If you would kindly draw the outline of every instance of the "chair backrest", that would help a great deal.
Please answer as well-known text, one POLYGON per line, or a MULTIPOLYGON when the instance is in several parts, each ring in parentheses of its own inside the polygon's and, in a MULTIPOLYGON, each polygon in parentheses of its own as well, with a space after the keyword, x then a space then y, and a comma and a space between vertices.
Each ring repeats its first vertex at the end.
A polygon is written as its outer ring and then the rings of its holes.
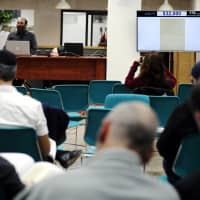
POLYGON ((161 88, 155 87, 137 87, 139 88, 134 88, 132 91, 132 93, 141 94, 156 96, 166 95, 173 96, 174 94, 172 89, 161 88))
POLYGON ((42 103, 46 104, 50 106, 58 108, 63 109, 63 104, 60 92, 52 89, 42 89, 34 88, 30 88, 30 93, 32 97, 36 99, 42 103))
POLYGON ((36 161, 41 161, 42 159, 38 142, 38 139, 36 133, 34 129, 25 127, 7 126, 1 126, 0 129, 0 152, 11 152, 24 153, 29 155, 36 161))
POLYGON ((184 103, 189 98, 192 87, 192 84, 179 84, 178 87, 178 96, 180 99, 180 103, 184 103))
POLYGON ((150 105, 150 101, 149 96, 145 95, 133 94, 110 94, 106 96, 105 105, 104 103, 105 108, 109 108, 110 109, 114 107, 120 103, 128 101, 138 101, 148 104, 146 105, 150 105))
POLYGON ((64 106, 64 110, 67 112, 78 112, 84 110, 86 110, 88 107, 88 85, 78 84, 70 84, 66 85, 56 85, 55 84, 54 89, 60 92, 62 99, 63 104, 64 106))
POLYGON ((18 92, 23 93, 21 94, 26 95, 27 93, 27 91, 25 87, 23 86, 15 86, 18 92))
POLYGON ((101 80, 91 80, 89 84, 89 94, 88 92, 89 98, 89 104, 104 104, 105 99, 107 95, 112 93, 113 87, 113 85, 117 83, 122 83, 119 81, 101 80))
POLYGON ((185 137, 182 141, 178 152, 173 166, 173 169, 176 174, 182 177, 183 176, 185 176, 200 169, 200 161, 199 157, 200 145, 200 134, 198 133, 194 134, 192 134, 185 137))
POLYGON ((158 117, 160 121, 160 126, 165 127, 166 123, 167 123, 168 119, 173 111, 179 104, 179 98, 176 96, 150 96, 150 102, 151 106, 157 114, 158 117))
POLYGON ((132 93, 132 90, 128 88, 125 84, 117 83, 113 85, 113 89, 112 90, 113 93, 132 93))
POLYGON ((96 108, 92 108, 88 110, 88 114, 86 122, 86 128, 85 132, 84 139, 87 144, 95 146, 97 141, 98 133, 100 127, 103 119, 107 114, 110 110, 111 109, 96 108))

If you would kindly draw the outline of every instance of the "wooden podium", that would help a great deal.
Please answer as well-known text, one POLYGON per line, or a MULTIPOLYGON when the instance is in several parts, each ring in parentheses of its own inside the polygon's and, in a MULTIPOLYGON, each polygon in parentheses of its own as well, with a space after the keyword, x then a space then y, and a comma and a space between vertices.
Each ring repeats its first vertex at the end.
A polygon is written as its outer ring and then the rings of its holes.
POLYGON ((17 58, 17 72, 16 79, 35 80, 60 80, 79 81, 102 80, 106 79, 106 57, 69 57, 61 56, 57 57, 35 56, 21 56, 17 58))

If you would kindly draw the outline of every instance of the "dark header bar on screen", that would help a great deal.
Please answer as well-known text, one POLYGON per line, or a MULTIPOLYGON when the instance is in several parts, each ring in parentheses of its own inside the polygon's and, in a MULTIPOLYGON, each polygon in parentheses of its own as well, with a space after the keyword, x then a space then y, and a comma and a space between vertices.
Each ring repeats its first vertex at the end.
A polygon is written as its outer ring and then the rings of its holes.
POLYGON ((175 10, 171 11, 137 11, 137 17, 187 17, 185 16, 192 17, 200 17, 200 11, 184 11, 178 10, 175 10))

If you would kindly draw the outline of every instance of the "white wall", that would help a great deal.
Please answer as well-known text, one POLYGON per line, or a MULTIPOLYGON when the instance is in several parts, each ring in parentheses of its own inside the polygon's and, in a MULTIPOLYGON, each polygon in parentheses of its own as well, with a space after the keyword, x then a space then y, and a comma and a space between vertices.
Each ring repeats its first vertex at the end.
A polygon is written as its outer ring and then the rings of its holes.
POLYGON ((107 80, 121 80, 123 83, 133 61, 134 60, 139 58, 139 54, 136 50, 136 10, 141 10, 141 0, 108 0, 108 30, 107 53, 107 80))
POLYGON ((193 10, 199 10, 200 8, 200 0, 193 0, 193 4, 192 7, 193 5, 193 10))

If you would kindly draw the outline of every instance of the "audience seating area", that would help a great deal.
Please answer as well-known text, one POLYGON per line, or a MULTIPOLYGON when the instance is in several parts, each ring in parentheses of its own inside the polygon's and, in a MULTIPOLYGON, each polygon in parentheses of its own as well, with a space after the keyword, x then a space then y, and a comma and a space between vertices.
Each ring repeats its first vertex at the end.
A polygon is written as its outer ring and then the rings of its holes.
MULTIPOLYGON (((176 106, 186 101, 189 95, 192 85, 190 84, 180 84, 178 87, 178 96, 168 96, 164 95, 160 96, 154 96, 144 95, 132 93, 132 91, 119 81, 101 80, 94 80, 90 81, 89 85, 80 84, 76 84, 56 85, 49 89, 44 89, 30 88, 30 95, 34 98, 44 103, 54 107, 60 108, 67 112, 70 118, 70 122, 69 127, 73 127, 79 125, 78 121, 87 118, 88 109, 97 107, 103 109, 111 109, 119 103, 125 101, 140 101, 146 103, 152 107, 158 115, 160 122, 160 126, 163 127, 165 126, 170 115, 173 111, 176 106)), ((17 87, 17 90, 24 94, 26 91, 26 87, 17 87)))
MULTIPOLYGON (((133 94, 132 91, 119 81, 99 81, 94 80, 89 83, 89 85, 77 84, 56 85, 52 88, 48 89, 44 89, 30 88, 30 95, 34 98, 44 103, 54 107, 62 109, 67 112, 70 118, 69 128, 76 126, 76 137, 75 145, 77 145, 77 126, 85 124, 84 139, 87 146, 85 153, 92 154, 95 152, 96 141, 98 136, 98 131, 104 117, 113 107, 122 102, 127 101, 139 101, 148 104, 154 109, 158 116, 160 121, 160 126, 164 127, 165 126, 170 115, 178 104, 185 102, 187 99, 192 86, 191 84, 181 84, 178 88, 178 96, 152 96, 137 94, 133 94)), ((27 128, 19 127, 21 128, 1 127, 0 130, 0 152, 19 152, 26 153, 34 158, 35 161, 40 161, 42 158, 38 147, 37 140, 34 130, 27 128), (8 139, 11 132, 12 134, 12 140, 8 139), (19 137, 22 132, 28 134, 23 134, 23 137, 19 137)), ((196 158, 198 154, 195 148, 199 145, 200 137, 195 135, 185 139, 182 144, 174 166, 174 169, 177 174, 184 176, 196 167, 199 167, 199 163, 196 158), (191 143, 195 145, 191 148, 191 143), (189 158, 191 162, 187 162, 189 158), (190 158, 188 155, 189 151, 190 158)), ((27 94, 27 91, 25 87, 16 87, 17 90, 23 94, 27 94)))

